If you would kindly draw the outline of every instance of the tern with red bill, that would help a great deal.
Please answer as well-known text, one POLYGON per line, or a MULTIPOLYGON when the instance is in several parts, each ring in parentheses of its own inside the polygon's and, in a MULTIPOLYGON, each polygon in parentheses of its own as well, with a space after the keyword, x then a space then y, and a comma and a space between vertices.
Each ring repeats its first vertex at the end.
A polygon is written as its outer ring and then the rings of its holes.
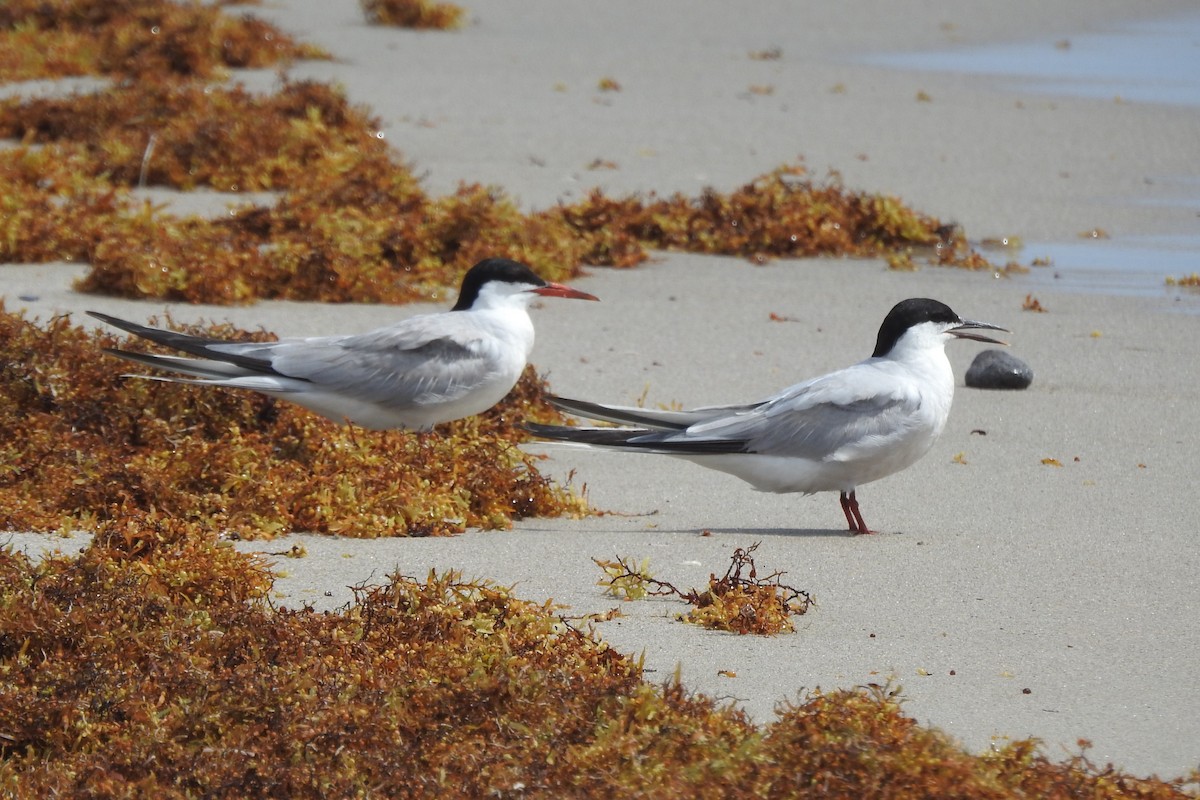
POLYGON ((896 304, 880 326, 873 355, 855 365, 800 383, 759 402, 679 411, 613 406, 563 398, 551 398, 555 406, 582 417, 616 423, 625 427, 572 427, 531 424, 526 427, 535 436, 585 446, 671 455, 739 477, 760 491, 782 493, 837 491, 851 533, 871 533, 859 509, 855 488, 905 469, 929 451, 945 427, 954 393, 954 376, 943 345, 955 338, 1007 344, 979 332, 983 330, 1008 331, 995 325, 963 319, 942 302, 917 297, 896 304))
POLYGON ((502 399, 517 383, 536 339, 527 306, 539 296, 597 300, 593 295, 539 278, 529 267, 509 259, 491 258, 478 263, 465 274, 457 302, 450 311, 412 317, 363 334, 284 339, 264 343, 221 340, 156 329, 95 312, 88 312, 94 317, 130 333, 197 358, 109 349, 110 353, 133 362, 178 374, 165 376, 131 376, 157 380, 253 390, 297 404, 337 422, 346 422, 370 429, 400 428, 424 431, 442 423, 484 412, 502 399))

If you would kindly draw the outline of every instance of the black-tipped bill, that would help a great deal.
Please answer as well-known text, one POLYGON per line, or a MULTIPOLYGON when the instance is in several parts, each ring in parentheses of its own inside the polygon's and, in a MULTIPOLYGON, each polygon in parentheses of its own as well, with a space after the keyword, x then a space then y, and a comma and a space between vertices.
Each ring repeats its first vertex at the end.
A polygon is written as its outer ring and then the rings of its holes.
POLYGON ((946 332, 958 338, 968 339, 1007 346, 1008 342, 977 333, 978 330, 993 330, 1012 333, 1007 329, 989 323, 967 320, 963 320, 956 326, 946 332))
POLYGON ((547 283, 546 285, 535 288, 529 291, 535 294, 542 296, 598 301, 600 299, 595 296, 562 284, 554 283, 547 283))

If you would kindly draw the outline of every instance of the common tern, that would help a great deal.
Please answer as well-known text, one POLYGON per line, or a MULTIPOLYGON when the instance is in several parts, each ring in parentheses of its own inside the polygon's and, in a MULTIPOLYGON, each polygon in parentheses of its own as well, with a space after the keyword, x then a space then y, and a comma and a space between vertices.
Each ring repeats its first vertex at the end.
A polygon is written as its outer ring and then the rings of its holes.
POLYGON ((856 496, 856 488, 909 467, 930 449, 946 425, 954 391, 954 376, 943 346, 953 338, 1008 344, 978 332, 984 330, 1009 331, 989 323, 965 320, 940 301, 919 298, 903 300, 892 308, 881 325, 872 356, 852 366, 797 384, 761 401, 743 405, 717 406, 680 411, 614 406, 564 398, 550 398, 557 407, 582 417, 636 427, 572 427, 530 424, 526 428, 538 437, 588 446, 671 455, 739 477, 761 491, 779 493, 837 491, 851 533, 872 533, 863 519, 856 496))
POLYGON ((465 274, 457 301, 450 311, 417 316, 363 334, 287 339, 264 343, 221 340, 156 329, 89 310, 91 316, 140 337, 200 358, 148 354, 112 348, 110 353, 133 362, 189 376, 131 376, 171 382, 248 389, 293 402, 330 419, 370 429, 403 428, 424 431, 442 423, 483 412, 501 400, 518 381, 534 344, 535 332, 527 308, 537 296, 598 300, 595 296, 564 285, 544 281, 525 265, 508 259, 490 258, 477 263, 465 274))

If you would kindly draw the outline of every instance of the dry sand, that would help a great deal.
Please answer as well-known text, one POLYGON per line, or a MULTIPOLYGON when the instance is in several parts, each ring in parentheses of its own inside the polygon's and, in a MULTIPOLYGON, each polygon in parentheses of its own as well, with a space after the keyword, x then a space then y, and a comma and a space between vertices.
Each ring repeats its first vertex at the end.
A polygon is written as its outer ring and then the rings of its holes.
MULTIPOLYGON (((922 463, 859 491, 865 517, 882 535, 850 537, 835 498, 760 495, 735 479, 667 458, 549 448, 548 472, 587 485, 592 503, 614 513, 582 520, 530 519, 510 531, 470 533, 449 539, 352 540, 303 536, 307 559, 280 559, 279 602, 335 608, 348 601, 350 584, 452 568, 510 585, 530 599, 553 598, 579 615, 619 604, 602 593, 592 557, 648 557, 658 577, 692 586, 725 569, 734 548, 760 542, 757 563, 818 597, 794 634, 765 639, 711 633, 673 620, 681 606, 664 600, 620 604, 625 617, 598 625, 599 634, 625 652, 645 654, 649 680, 667 679, 678 666, 688 687, 737 702, 760 721, 805 690, 898 681, 910 714, 980 750, 999 737, 1040 737, 1052 757, 1074 750, 1080 736, 1094 741, 1091 757, 1143 774, 1178 775, 1200 765, 1200 703, 1195 666, 1200 645, 1194 421, 1200 393, 1194 348, 1200 339, 1200 297, 1166 290, 1136 297, 1060 291, 1053 282, 936 270, 892 274, 881 263, 823 260, 753 266, 737 259, 673 255, 631 272, 598 271, 576 283, 604 300, 586 307, 549 302, 534 312, 540 339, 533 359, 558 393, 604 401, 699 404, 751 399, 868 355, 882 314, 904 296, 936 296, 967 316, 1011 327, 1013 351, 1033 365, 1035 382, 1026 392, 959 391, 946 433, 922 463), (1023 312, 1022 299, 1033 289, 1049 313, 1023 312)), ((850 187, 897 194, 924 211, 961 222, 973 238, 1019 234, 1028 241, 1073 242, 1079 231, 1100 227, 1120 238, 1142 234, 1195 235, 1197 202, 1178 193, 1200 171, 1200 109, 1020 93, 988 77, 884 70, 859 63, 865 55, 1031 38, 1059 39, 1120 23, 1124 3, 829 3, 680 1, 588 3, 511 0, 471 4, 472 24, 458 33, 419 33, 366 27, 353 3, 296 0, 260 10, 283 27, 333 51, 338 63, 299 65, 293 74, 337 80, 381 117, 384 133, 441 193, 462 180, 497 184, 533 208, 600 186, 612 191, 728 189, 801 155, 816 175, 836 168, 850 187), (619 93, 596 89, 605 76, 621 84, 619 93), (588 170, 594 159, 613 161, 617 169, 588 170), (778 60, 748 57, 776 47, 778 60)), ((176 319, 229 319, 291 335, 357 331, 426 309, 264 304, 250 308, 172 307, 176 319)), ((9 306, 42 316, 89 307, 141 319, 164 306, 74 295, 68 287, 77 266, 0 268, 0 288, 9 306)), ((959 380, 980 345, 962 342, 948 348, 959 380)), ((18 547, 77 546, 44 536, 13 535, 18 547)), ((1146 2, 1140 15, 1186 10, 1187 3, 1146 2)), ((241 545, 247 550, 286 551, 287 539, 241 545)))

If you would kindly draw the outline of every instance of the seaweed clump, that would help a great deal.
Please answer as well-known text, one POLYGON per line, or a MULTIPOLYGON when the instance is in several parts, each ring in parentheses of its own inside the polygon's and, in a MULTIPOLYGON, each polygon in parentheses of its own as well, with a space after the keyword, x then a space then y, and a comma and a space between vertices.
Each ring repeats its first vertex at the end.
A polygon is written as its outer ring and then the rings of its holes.
MULTIPOLYGON (((258 539, 297 530, 361 537, 451 534, 469 527, 502 528, 523 517, 586 513, 581 498, 539 475, 535 458, 515 447, 525 437, 518 426, 525 420, 557 417, 544 398, 545 386, 530 367, 506 400, 483 415, 450 423, 431 434, 368 431, 332 423, 297 407, 258 394, 124 379, 101 347, 118 344, 113 336, 90 334, 61 316, 39 326, 0 307, 0 428, 23 433, 0 442, 0 529, 46 531, 170 517, 202 530, 258 539)), ((232 338, 265 338, 224 326, 190 329, 194 333, 232 338)))
POLYGON ((300 184, 307 172, 336 169, 324 162, 325 154, 355 149, 364 160, 386 154, 386 145, 374 135, 380 124, 363 110, 349 105, 342 92, 330 85, 311 81, 286 81, 274 94, 256 94, 238 85, 215 85, 200 81, 148 81, 115 86, 103 92, 79 94, 64 98, 10 98, 0 103, 0 137, 19 139, 28 145, 76 145, 83 155, 72 174, 90 179, 104 178, 114 186, 160 186, 188 190, 201 186, 228 192, 289 189, 300 184))
POLYGON ((1166 286, 1175 286, 1191 288, 1200 288, 1200 273, 1193 272, 1179 277, 1169 276, 1165 279, 1166 286))
POLYGON ((782 583, 780 579, 784 573, 776 571, 764 578, 758 577, 753 555, 760 543, 756 543, 746 548, 736 548, 725 574, 719 578, 714 574, 710 575, 707 588, 682 590, 670 583, 653 577, 645 560, 635 567, 631 560, 621 557, 611 561, 592 559, 606 574, 598 583, 607 587, 609 592, 630 599, 639 599, 649 596, 675 596, 692 606, 693 610, 680 614, 677 618, 706 628, 744 634, 771 635, 795 630, 790 617, 803 615, 814 602, 808 593, 782 583))
POLYGON ((218 76, 229 69, 263 67, 297 59, 329 57, 322 49, 298 42, 272 25, 256 17, 224 14, 220 7, 231 3, 171 2, 164 0, 8 0, 0 6, 0 81, 92 75, 138 78, 166 75, 208 78, 218 76))
POLYGON ((983 756, 970 755, 940 733, 904 715, 892 686, 809 694, 760 728, 738 710, 686 692, 678 682, 647 684, 637 663, 561 620, 551 605, 531 603, 494 584, 464 581, 457 573, 431 573, 423 579, 394 575, 379 585, 357 587, 350 605, 335 613, 271 608, 269 575, 260 561, 202 535, 165 524, 107 526, 78 557, 50 556, 36 563, 9 548, 0 548, 0 772, 4 795, 16 798, 59 796, 259 797, 446 796, 781 798, 814 794, 871 798, 1141 798, 1163 800, 1191 797, 1183 780, 1140 779, 1089 762, 1084 751, 1059 764, 1048 761, 1034 741, 1017 741, 983 756))
POLYGON ((0 221, 0 261, 87 260, 91 269, 76 288, 86 292, 198 302, 241 303, 270 298, 340 302, 410 302, 449 287, 473 263, 486 256, 504 255, 528 263, 546 279, 563 280, 578 272, 586 245, 550 215, 523 216, 501 192, 468 184, 451 196, 429 199, 407 167, 394 161, 375 119, 329 84, 287 81, 275 95, 262 96, 240 88, 189 83, 133 84, 109 92, 62 99, 0 101, 0 135, 18 138, 32 147, 0 151, 0 186, 20 212, 0 221), (133 200, 129 190, 142 184, 186 190, 202 186, 223 191, 275 190, 285 192, 273 206, 242 208, 216 220, 177 216, 133 200))
POLYGON ((453 3, 430 0, 360 0, 360 4, 369 23, 373 24, 418 29, 446 30, 460 27, 464 23, 465 9, 453 3))
POLYGON ((932 263, 978 269, 990 264, 970 247, 960 229, 912 209, 895 197, 846 190, 835 173, 826 182, 813 181, 802 163, 783 165, 726 194, 708 188, 697 199, 680 194, 664 197, 612 199, 595 190, 584 201, 558 209, 565 221, 588 239, 592 247, 587 263, 628 266, 642 258, 641 247, 738 256, 761 262, 771 259, 822 256, 880 257, 920 248, 930 251, 932 263))

